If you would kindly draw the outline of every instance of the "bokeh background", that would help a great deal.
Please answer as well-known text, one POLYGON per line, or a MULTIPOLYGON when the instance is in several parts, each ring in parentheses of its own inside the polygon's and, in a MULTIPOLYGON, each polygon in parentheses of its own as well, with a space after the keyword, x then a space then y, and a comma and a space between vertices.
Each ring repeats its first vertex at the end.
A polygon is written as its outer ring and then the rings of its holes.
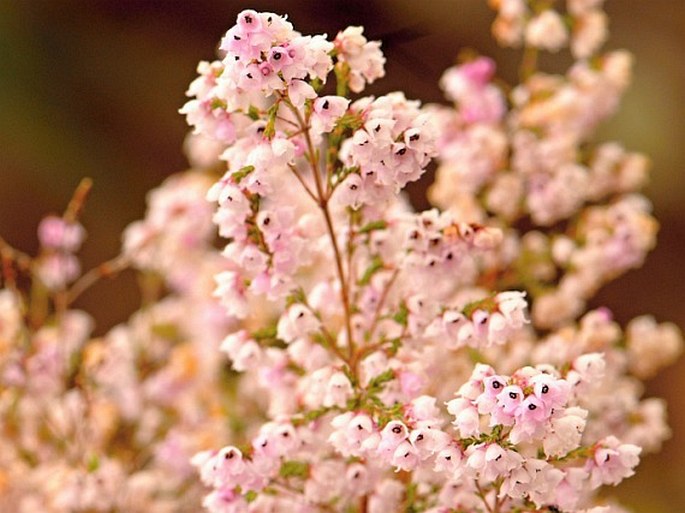
MULTIPOLYGON (((82 255, 86 269, 117 254, 122 228, 143 215, 145 194, 167 176, 188 166, 180 149, 187 129, 177 110, 184 102, 184 91, 194 76, 198 59, 212 59, 218 41, 240 10, 247 7, 289 14, 297 29, 305 33, 334 33, 350 24, 363 24, 370 39, 382 39, 387 60, 387 77, 371 90, 380 93, 398 89, 425 101, 442 101, 436 80, 461 49, 469 47, 496 58, 503 76, 513 81, 519 57, 515 51, 498 49, 488 35, 492 15, 484 0, 350 0, 339 1, 123 0, 0 0, 0 234, 14 245, 30 253, 36 249, 35 229, 43 214, 62 211, 81 176, 92 176, 96 184, 82 219, 90 234, 82 255)), ((607 0, 612 34, 608 47, 629 49, 636 55, 635 80, 617 117, 601 129, 601 139, 622 141, 628 148, 648 153, 653 160, 653 179, 648 191, 661 225, 658 246, 641 270, 630 273, 603 289, 595 304, 608 304, 622 323, 645 311, 685 327, 685 265, 685 0, 607 0)), ((647 457, 635 477, 615 492, 637 512, 676 513, 685 510, 685 358, 647 385, 647 395, 667 396, 674 435, 660 455, 647 457)), ((132 276, 100 283, 81 297, 78 305, 96 313, 99 333, 124 319, 138 304, 132 276)), ((562 66, 569 63, 567 54, 556 59, 562 66)))

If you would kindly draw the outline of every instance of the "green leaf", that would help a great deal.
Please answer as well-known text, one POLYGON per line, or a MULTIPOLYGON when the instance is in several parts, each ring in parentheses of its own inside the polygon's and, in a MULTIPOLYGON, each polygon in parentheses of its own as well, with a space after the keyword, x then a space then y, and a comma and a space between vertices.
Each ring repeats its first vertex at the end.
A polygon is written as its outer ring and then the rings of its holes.
POLYGON ((332 409, 328 407, 322 407, 317 409, 308 411, 297 416, 292 419, 292 423, 296 426, 300 426, 309 423, 318 419, 323 416, 332 409))
POLYGON ((401 338, 397 337, 391 340, 390 341, 390 345, 391 344, 387 351, 388 351, 389 356, 395 356, 399 350, 401 346, 401 338))
POLYGON ((98 455, 94 454, 93 453, 88 460, 87 465, 87 472, 92 473, 98 470, 100 466, 100 460, 98 455))
POLYGON ((315 78, 310 81, 310 84, 315 91, 316 93, 320 92, 324 85, 323 81, 319 78, 315 78))
POLYGON ((344 365, 341 370, 348 379, 354 388, 358 385, 358 380, 347 365, 344 365))
POLYGON ((389 382, 395 379, 395 373, 393 369, 389 369, 371 379, 367 387, 367 391, 371 394, 375 394, 382 391, 384 385, 389 382))
POLYGON ((474 312, 478 310, 482 310, 491 313, 498 311, 498 305, 493 296, 480 300, 472 302, 466 305, 463 310, 464 315, 471 318, 474 312))
POLYGON ((363 286, 369 284, 371 279, 375 273, 382 269, 384 265, 383 262, 379 256, 374 256, 373 260, 369 266, 365 271, 362 277, 358 282, 358 285, 363 286))
POLYGON ((273 339, 277 337, 277 328, 276 324, 271 326, 268 326, 257 330, 251 333, 251 338, 258 342, 269 339, 273 339))
POLYGON ((404 300, 399 306, 399 311, 393 316, 393 320, 402 326, 407 326, 409 311, 404 300))
POLYGON ((309 464, 305 462, 293 460, 285 461, 281 466, 279 472, 279 476, 286 478, 292 477, 296 477, 307 478, 309 471, 309 464))
POLYGON ((212 98, 210 105, 211 109, 216 109, 218 108, 226 110, 227 106, 226 102, 218 98, 214 98, 213 100, 212 98))
POLYGON ((251 104, 248 109, 247 116, 251 118, 251 119, 255 121, 259 119, 260 119, 260 110, 251 104))
POLYGON ((312 341, 317 344, 326 349, 330 348, 330 344, 327 338, 320 332, 313 332, 309 334, 310 336, 312 341))
POLYGON ((169 323, 159 323, 153 325, 151 330, 154 335, 166 340, 171 341, 176 341, 180 340, 180 333, 178 328, 175 324, 169 323))
POLYGON ((239 170, 231 174, 232 179, 238 184, 238 183, 252 172, 254 171, 255 167, 251 165, 248 165, 243 167, 239 170))
POLYGON ((343 62, 337 62, 334 68, 337 83, 336 88, 336 94, 343 97, 347 96, 348 90, 348 86, 350 71, 350 67, 347 63, 343 62))
POLYGON ((307 303, 306 299, 306 295, 303 288, 299 287, 292 290, 286 298, 286 309, 295 304, 305 304, 307 303))
POLYGON ((274 137, 275 133, 275 124, 279 106, 279 103, 277 102, 270 107, 267 112, 267 117, 268 119, 263 134, 264 137, 270 140, 274 137))
POLYGON ((357 113, 347 113, 340 117, 337 121, 335 126, 334 131, 339 134, 347 130, 355 131, 362 127, 364 123, 364 121, 361 115, 357 113))
POLYGON ((472 363, 476 364, 481 363, 487 363, 487 361, 481 352, 476 349, 471 347, 466 347, 468 356, 472 362, 472 363))
POLYGON ((361 228, 360 227, 359 233, 364 234, 369 233, 373 231, 386 229, 388 225, 385 220, 376 220, 368 223, 361 228))
POLYGON ((252 211, 252 212, 256 214, 259 210, 261 201, 261 196, 258 194, 253 194, 249 196, 250 207, 252 211))

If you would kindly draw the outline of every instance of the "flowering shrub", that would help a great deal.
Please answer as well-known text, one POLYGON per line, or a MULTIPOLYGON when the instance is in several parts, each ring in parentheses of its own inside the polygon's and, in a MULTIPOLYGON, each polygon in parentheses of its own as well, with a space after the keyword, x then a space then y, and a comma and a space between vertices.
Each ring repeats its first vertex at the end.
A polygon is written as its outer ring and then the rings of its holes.
POLYGON ((40 253, 35 259, 2 243, 4 289, 0 293, 0 448, 0 506, 23 512, 155 512, 196 511, 201 500, 210 513, 285 511, 487 513, 619 513, 625 509, 598 497, 601 489, 632 475, 642 452, 657 451, 668 434, 663 400, 642 398, 641 382, 675 359, 683 346, 678 328, 643 315, 621 329, 606 308, 587 311, 587 302, 602 285, 640 264, 654 244, 657 225, 640 190, 647 177, 647 159, 614 143, 591 143, 595 127, 615 110, 630 78, 630 56, 624 52, 597 53, 607 34, 602 0, 568 0, 564 14, 543 1, 495 0, 494 35, 503 46, 524 46, 520 85, 509 87, 495 81, 495 62, 473 55, 445 72, 441 84, 452 106, 424 106, 398 92, 378 97, 357 97, 368 85, 385 75, 380 43, 368 41, 360 27, 348 27, 331 41, 324 36, 303 36, 281 15, 245 10, 221 42, 221 60, 201 63, 182 110, 193 130, 186 149, 197 170, 174 176, 149 195, 146 218, 125 230, 122 255, 82 275, 76 255, 86 233, 77 221, 90 184, 83 182, 63 216, 46 217, 39 227, 40 253), (137 269, 143 285, 141 311, 100 339, 91 338, 92 320, 70 305, 91 283, 126 267, 137 269), (416 213, 401 189, 422 177, 433 160, 438 166, 429 197, 435 208, 416 213), (567 48, 577 60, 564 76, 544 73, 537 65, 537 52, 567 48))

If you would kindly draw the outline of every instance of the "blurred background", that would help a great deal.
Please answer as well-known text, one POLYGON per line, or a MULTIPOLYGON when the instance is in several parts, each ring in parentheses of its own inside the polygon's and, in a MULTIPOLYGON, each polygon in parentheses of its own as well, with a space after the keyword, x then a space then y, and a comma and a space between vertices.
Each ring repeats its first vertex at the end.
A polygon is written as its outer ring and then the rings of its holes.
MULTIPOLYGON (((442 100, 436 81, 461 49, 469 47, 497 59, 500 74, 513 82, 519 57, 518 52, 498 49, 488 34, 492 15, 484 0, 354 0, 334 1, 130 0, 0 0, 0 234, 13 245, 30 253, 36 250, 35 229, 44 214, 62 212, 81 176, 93 177, 95 185, 82 220, 90 235, 81 256, 87 269, 117 254, 123 228, 143 215, 146 192, 172 173, 188 166, 180 149, 187 129, 179 110, 199 59, 212 59, 220 37, 244 7, 287 14, 300 32, 334 34, 348 25, 365 25, 368 39, 381 39, 387 59, 387 76, 370 90, 376 94, 403 88, 408 97, 437 102, 442 100)), ((601 129, 600 139, 621 141, 627 148, 647 153, 653 160, 652 182, 648 190, 661 226, 658 246, 641 270, 630 273, 603 289, 594 305, 607 304, 622 323, 641 313, 652 313, 659 321, 670 320, 685 328, 685 265, 685 0, 607 0, 612 32, 609 48, 627 48, 636 55, 635 79, 616 118, 601 129)), ((685 511, 685 358, 647 385, 647 394, 667 397, 674 435, 660 455, 647 457, 636 475, 616 492, 636 512, 669 513, 685 511)), ((78 305, 96 314, 100 334, 137 308, 136 288, 131 277, 126 276, 99 284, 82 296, 78 305)))

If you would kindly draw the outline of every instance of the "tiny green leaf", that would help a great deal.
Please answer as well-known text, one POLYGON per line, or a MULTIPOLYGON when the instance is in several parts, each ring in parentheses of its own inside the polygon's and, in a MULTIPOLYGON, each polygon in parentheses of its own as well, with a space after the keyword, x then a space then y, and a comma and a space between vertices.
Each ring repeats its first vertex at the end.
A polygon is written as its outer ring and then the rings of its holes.
POLYGON ((363 275, 358 282, 359 286, 369 285, 370 281, 374 274, 383 268, 383 262, 379 256, 375 256, 370 264, 365 271, 363 275))
POLYGON ((293 477, 299 477, 303 478, 307 477, 309 470, 309 464, 306 462, 292 460, 289 461, 285 461, 281 466, 279 471, 279 475, 284 478, 293 477))
POLYGON ((231 174, 232 179, 237 183, 238 183, 252 172, 254 171, 255 167, 251 165, 243 167, 237 171, 231 174))
POLYGON ((399 306, 399 311, 393 316, 393 320, 402 326, 407 326, 409 310, 408 309, 405 302, 401 302, 399 306))
POLYGON ((385 220, 377 220, 369 222, 359 229, 359 233, 364 234, 369 233, 373 231, 386 229, 388 225, 385 220))
POLYGON ((252 105, 250 105, 248 109, 247 115, 253 120, 255 121, 259 119, 260 117, 260 113, 259 109, 252 105))
POLYGON ((286 298, 286 309, 295 304, 306 304, 306 295, 303 289, 301 287, 294 289, 290 293, 286 298))

